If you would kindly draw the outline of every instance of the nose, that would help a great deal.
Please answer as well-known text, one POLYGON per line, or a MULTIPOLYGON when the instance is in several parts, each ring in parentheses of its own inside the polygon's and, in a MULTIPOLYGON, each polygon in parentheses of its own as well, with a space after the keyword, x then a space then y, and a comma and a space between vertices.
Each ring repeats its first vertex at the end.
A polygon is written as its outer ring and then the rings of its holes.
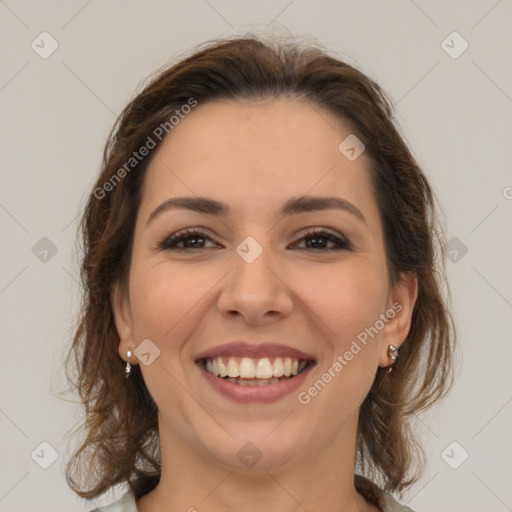
POLYGON ((249 325, 262 325, 270 322, 274 322, 289 315, 293 308, 293 301, 292 292, 286 278, 284 270, 277 262, 277 258, 272 258, 269 250, 265 249, 256 259, 244 258, 243 253, 234 251, 233 258, 233 269, 227 275, 218 300, 218 309, 223 315, 242 316, 249 325))

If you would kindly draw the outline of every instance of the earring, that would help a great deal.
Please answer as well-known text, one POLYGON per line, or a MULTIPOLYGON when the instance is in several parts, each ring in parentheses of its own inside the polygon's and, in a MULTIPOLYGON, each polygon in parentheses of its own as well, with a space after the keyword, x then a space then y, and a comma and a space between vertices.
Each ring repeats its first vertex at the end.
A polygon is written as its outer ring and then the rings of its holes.
POLYGON ((130 350, 127 353, 128 360, 126 365, 125 372, 125 377, 126 379, 130 376, 131 366, 129 363, 129 361, 131 357, 132 354, 130 350))
POLYGON ((389 367, 387 374, 391 373, 392 369, 392 366, 396 360, 398 356, 398 349, 397 347, 393 345, 389 345, 388 348, 388 354, 389 358, 393 361, 389 367))

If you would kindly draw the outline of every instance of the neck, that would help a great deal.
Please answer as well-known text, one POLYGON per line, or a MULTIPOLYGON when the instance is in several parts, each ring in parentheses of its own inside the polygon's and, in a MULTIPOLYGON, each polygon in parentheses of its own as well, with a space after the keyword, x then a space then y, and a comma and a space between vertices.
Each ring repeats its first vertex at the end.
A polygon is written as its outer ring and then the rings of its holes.
POLYGON ((154 490, 141 498, 137 503, 138 512, 167 512, 182 511, 217 512, 229 510, 243 510, 247 512, 261 512, 261 508, 278 510, 282 512, 302 512, 306 510, 321 510, 325 512, 378 512, 378 508, 366 502, 354 487, 355 449, 357 426, 357 418, 347 424, 345 429, 328 442, 324 441, 309 452, 304 450, 285 464, 279 466, 259 469, 257 463, 253 468, 243 471, 238 468, 220 464, 217 460, 199 452, 193 443, 188 443, 167 428, 160 417, 160 444, 162 463, 162 472, 160 482, 154 490))

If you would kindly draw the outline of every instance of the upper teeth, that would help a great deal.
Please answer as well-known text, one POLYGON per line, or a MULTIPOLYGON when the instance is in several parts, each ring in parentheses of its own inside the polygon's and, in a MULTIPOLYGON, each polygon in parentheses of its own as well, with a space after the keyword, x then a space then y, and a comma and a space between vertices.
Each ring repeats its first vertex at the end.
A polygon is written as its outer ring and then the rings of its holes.
POLYGON ((276 357, 273 363, 267 357, 259 359, 255 359, 247 357, 237 358, 231 357, 227 359, 227 365, 224 357, 219 356, 212 359, 206 359, 206 368, 209 372, 221 377, 236 377, 252 379, 257 378, 265 379, 276 378, 285 376, 296 375, 305 368, 307 361, 300 361, 296 359, 276 357))

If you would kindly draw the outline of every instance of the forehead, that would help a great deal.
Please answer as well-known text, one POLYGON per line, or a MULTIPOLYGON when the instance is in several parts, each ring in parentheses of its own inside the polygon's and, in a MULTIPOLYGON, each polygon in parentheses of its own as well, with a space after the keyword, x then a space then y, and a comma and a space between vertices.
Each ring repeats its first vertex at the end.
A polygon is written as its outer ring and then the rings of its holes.
POLYGON ((351 132, 348 126, 328 111, 300 99, 220 101, 199 104, 175 126, 158 149, 148 169, 143 189, 142 210, 151 208, 172 196, 191 195, 218 197, 232 205, 237 213, 253 213, 257 205, 263 216, 266 207, 281 206, 285 199, 292 196, 315 195, 338 195, 374 212, 368 169, 368 158, 364 153, 354 161, 348 160, 338 149, 339 145, 351 132))

